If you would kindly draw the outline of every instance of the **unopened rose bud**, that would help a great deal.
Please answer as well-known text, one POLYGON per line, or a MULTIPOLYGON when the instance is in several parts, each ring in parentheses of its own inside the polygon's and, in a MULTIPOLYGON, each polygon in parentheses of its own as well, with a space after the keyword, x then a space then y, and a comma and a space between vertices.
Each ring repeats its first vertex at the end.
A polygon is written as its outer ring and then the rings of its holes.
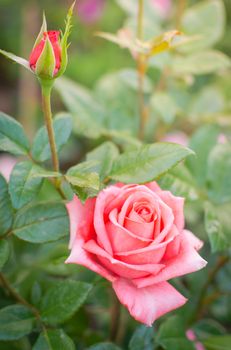
POLYGON ((48 32, 43 32, 41 40, 36 44, 32 51, 29 59, 29 63, 32 70, 40 77, 45 78, 51 79, 55 77, 59 70, 61 66, 61 48, 60 41, 59 37, 60 33, 59 31, 46 31, 48 32))
POLYGON ((33 49, 30 56, 29 61, 30 66, 33 71, 37 73, 38 64, 40 63, 39 72, 40 75, 48 76, 50 78, 54 77, 58 72, 60 68, 61 64, 61 49, 59 37, 61 32, 57 31, 49 31, 43 33, 43 36, 41 40, 33 49), (49 41, 48 45, 49 45, 51 50, 47 49, 47 41, 49 41), (42 67, 43 62, 46 66, 42 67), (49 63, 51 67, 47 67, 49 63))

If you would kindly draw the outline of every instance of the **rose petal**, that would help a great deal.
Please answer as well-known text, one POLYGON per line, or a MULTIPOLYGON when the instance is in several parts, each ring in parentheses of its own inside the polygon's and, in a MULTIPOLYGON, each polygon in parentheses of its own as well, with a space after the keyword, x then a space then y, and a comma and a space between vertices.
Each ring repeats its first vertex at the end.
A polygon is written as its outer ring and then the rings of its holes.
POLYGON ((128 308, 129 312, 136 320, 145 324, 151 326, 154 321, 158 318, 166 313, 184 305, 187 300, 175 289, 168 283, 164 282, 147 287, 143 288, 137 288, 128 280, 120 278, 113 282, 113 287, 118 298, 123 305, 128 308))
POLYGON ((97 255, 97 257, 107 269, 115 273, 119 276, 125 277, 131 279, 149 275, 150 273, 155 274, 159 273, 160 270, 165 266, 161 264, 145 264, 141 265, 133 264, 132 265, 128 264, 116 259, 111 256, 104 250, 99 246, 97 244, 93 239, 84 244, 84 249, 93 254, 97 255))
POLYGON ((146 247, 138 249, 123 252, 117 253, 116 254, 120 259, 121 260, 128 263, 140 263, 138 264, 145 263, 159 263, 163 256, 165 252, 168 245, 171 245, 176 236, 180 234, 179 233, 174 224, 171 229, 168 233, 163 242, 159 243, 155 243, 155 241, 150 244, 146 247))
POLYGON ((203 242, 199 239, 191 232, 187 230, 184 230, 184 233, 187 238, 187 239, 190 243, 192 247, 193 246, 197 251, 201 249, 203 245, 203 242))
POLYGON ((132 249, 134 246, 138 248, 142 248, 145 247, 152 242, 150 239, 146 239, 135 235, 135 234, 123 227, 118 224, 117 219, 117 209, 113 209, 115 210, 111 211, 109 217, 110 221, 106 223, 106 228, 108 236, 110 240, 113 250, 114 253, 127 251, 132 249))
POLYGON ((84 205, 81 202, 77 197, 78 196, 74 196, 72 200, 68 203, 66 205, 68 211, 70 223, 70 235, 69 248, 71 249, 74 243, 76 236, 77 232, 81 235, 87 239, 88 236, 91 230, 92 233, 93 227, 93 217, 94 213, 95 199, 91 198, 86 201, 84 205))
POLYGON ((174 224, 176 225, 180 232, 183 230, 184 226, 184 209, 183 211, 184 205, 184 198, 180 197, 173 196, 170 191, 159 191, 158 194, 165 204, 171 208, 173 212, 174 218, 174 224))
POLYGON ((124 227, 129 231, 136 235, 138 237, 148 239, 148 240, 152 240, 153 238, 154 225, 154 221, 149 222, 145 222, 141 223, 140 222, 136 222, 128 218, 125 218, 124 227))
POLYGON ((98 240, 100 243, 108 253, 112 254, 113 253, 110 241, 107 232, 105 225, 105 219, 104 214, 106 214, 105 210, 111 201, 113 201, 119 194, 121 190, 119 187, 114 186, 110 186, 104 190, 100 192, 96 200, 95 209, 94 220, 94 224, 95 230, 98 240))
POLYGON ((109 271, 96 261, 96 258, 91 254, 83 249, 84 241, 81 237, 77 237, 74 242, 70 255, 65 262, 66 263, 71 264, 71 263, 75 264, 79 264, 86 267, 91 270, 99 274, 103 277, 112 282, 116 279, 115 275, 110 271, 109 271))
POLYGON ((167 265, 162 269, 158 275, 150 277, 137 279, 135 281, 136 286, 140 288, 151 285, 154 283, 158 283, 193 272, 202 269, 208 263, 200 256, 192 245, 192 241, 189 240, 187 231, 183 231, 181 239, 181 246, 178 255, 171 259, 160 261, 167 265))

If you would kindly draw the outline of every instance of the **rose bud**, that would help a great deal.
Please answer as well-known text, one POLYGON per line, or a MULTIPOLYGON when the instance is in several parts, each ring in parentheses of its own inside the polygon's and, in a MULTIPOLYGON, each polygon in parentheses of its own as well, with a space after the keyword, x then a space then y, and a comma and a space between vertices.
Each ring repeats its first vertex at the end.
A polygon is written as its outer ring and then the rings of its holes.
POLYGON ((49 32, 44 32, 41 40, 33 49, 30 56, 29 61, 30 66, 33 71, 38 75, 45 77, 52 78, 56 75, 60 68, 61 64, 61 49, 59 35, 60 37, 60 31, 47 31, 49 32))
POLYGON ((34 46, 30 55, 29 61, 10 52, 5 51, 0 49, 0 53, 6 57, 19 64, 30 71, 36 74, 40 81, 43 86, 52 86, 54 79, 62 75, 66 69, 68 60, 67 51, 69 45, 68 40, 71 31, 72 23, 73 9, 75 5, 75 0, 72 5, 69 9, 67 14, 65 30, 61 36, 59 31, 47 31, 47 25, 45 15, 43 17, 43 23, 41 29, 35 42, 34 46))
POLYGON ((47 81, 51 81, 63 74, 66 68, 68 59, 67 53, 68 45, 69 47, 68 38, 72 27, 71 23, 75 1, 70 8, 67 15, 66 22, 66 26, 64 32, 61 36, 59 31, 47 31, 47 25, 45 15, 43 17, 43 23, 39 34, 35 42, 34 46, 30 55, 29 62, 30 69, 37 75, 40 81, 43 85, 47 85, 47 81))
POLYGON ((203 244, 194 234, 184 228, 184 198, 174 196, 171 192, 162 190, 155 181, 144 185, 131 185, 115 184, 101 191, 96 198, 89 198, 84 204, 75 196, 73 200, 67 204, 70 220, 70 245, 71 252, 66 262, 82 265, 94 271, 111 282, 117 297, 135 319, 149 326, 159 317, 185 304, 187 299, 182 295, 170 284, 168 280, 199 270, 205 266, 207 262, 197 253, 203 244))

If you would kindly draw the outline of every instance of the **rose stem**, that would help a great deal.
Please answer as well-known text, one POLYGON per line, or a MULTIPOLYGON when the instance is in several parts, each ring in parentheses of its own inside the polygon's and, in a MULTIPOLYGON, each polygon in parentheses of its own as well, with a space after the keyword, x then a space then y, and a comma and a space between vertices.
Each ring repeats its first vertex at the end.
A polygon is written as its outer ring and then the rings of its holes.
MULTIPOLYGON (((146 68, 146 60, 145 56, 141 53, 138 53, 137 62, 138 84, 138 98, 139 110, 140 120, 139 135, 140 139, 143 139, 144 135, 144 130, 146 118, 146 112, 144 98, 144 80, 146 68)), ((144 2, 143 0, 139 0, 138 5, 137 29, 137 38, 140 40, 144 39, 143 38, 143 14, 144 2)))
POLYGON ((195 311, 192 321, 200 319, 203 313, 204 309, 204 300, 208 289, 211 284, 214 280, 217 274, 224 265, 229 261, 229 257, 227 256, 220 256, 217 261, 216 265, 211 270, 205 283, 201 290, 198 300, 197 306, 195 307, 195 311))
POLYGON ((6 278, 1 272, 0 274, 0 280, 2 285, 16 301, 21 304, 24 305, 30 309, 34 315, 35 315, 36 319, 40 320, 40 315, 38 310, 32 305, 25 300, 21 295, 17 293, 15 289, 11 286, 9 282, 6 278))
POLYGON ((179 30, 181 26, 181 22, 183 14, 187 4, 187 0, 178 0, 178 3, 176 15, 176 28, 179 30))
POLYGON ((19 303, 25 306, 29 309, 30 309, 33 314, 40 325, 44 333, 47 335, 47 330, 41 319, 41 317, 38 309, 28 302, 19 294, 17 292, 11 285, 6 277, 1 273, 0 274, 0 281, 2 285, 15 300, 19 303))
POLYGON ((57 150, 55 140, 53 125, 51 107, 51 86, 46 86, 42 85, 42 104, 45 122, 48 134, 52 158, 53 166, 53 168, 55 172, 59 172, 59 160, 57 154, 57 150))
POLYGON ((116 341, 120 323, 120 317, 121 309, 119 301, 116 296, 113 290, 112 291, 111 295, 112 299, 111 316, 110 339, 113 343, 114 342, 116 341))

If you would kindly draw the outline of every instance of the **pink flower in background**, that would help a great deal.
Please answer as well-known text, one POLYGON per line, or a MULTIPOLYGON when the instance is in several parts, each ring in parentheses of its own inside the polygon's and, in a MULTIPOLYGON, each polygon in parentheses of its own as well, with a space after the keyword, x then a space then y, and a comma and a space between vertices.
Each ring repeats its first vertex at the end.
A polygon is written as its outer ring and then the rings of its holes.
POLYGON ((172 0, 151 0, 154 6, 159 13, 162 17, 167 17, 169 14, 171 10, 172 2, 172 0))
POLYGON ((77 9, 78 13, 79 16, 82 21, 88 24, 93 23, 99 20, 102 15, 105 5, 105 0, 79 0, 78 3, 77 9))
POLYGON ((13 169, 13 168, 17 162, 17 159, 9 155, 0 155, 0 173, 4 176, 7 181, 9 181, 10 175, 13 169))
POLYGON ((195 348, 197 350, 205 350, 205 349, 202 343, 198 342, 197 339, 195 332, 191 329, 188 329, 186 333, 186 335, 188 339, 189 340, 193 342, 194 342, 195 348))
POLYGON ((188 136, 184 133, 180 131, 174 131, 176 132, 167 133, 163 138, 161 141, 166 142, 170 142, 179 144, 183 146, 187 146, 188 144, 188 136))
POLYGON ((84 204, 76 197, 66 205, 69 213, 71 230, 69 247, 72 251, 66 262, 82 265, 94 271, 110 281, 117 296, 121 303, 127 307, 131 315, 137 320, 149 326, 158 318, 168 312, 184 305, 187 299, 166 281, 173 278, 193 272, 204 267, 207 263, 197 252, 203 243, 190 232, 184 229, 184 199, 173 195, 167 191, 163 191, 154 181, 145 185, 128 185, 118 184, 110 186, 100 192, 97 198, 90 198, 84 204))
POLYGON ((217 140, 219 144, 224 144, 228 142, 228 140, 225 134, 221 133, 220 133, 218 137, 218 140, 217 140))

